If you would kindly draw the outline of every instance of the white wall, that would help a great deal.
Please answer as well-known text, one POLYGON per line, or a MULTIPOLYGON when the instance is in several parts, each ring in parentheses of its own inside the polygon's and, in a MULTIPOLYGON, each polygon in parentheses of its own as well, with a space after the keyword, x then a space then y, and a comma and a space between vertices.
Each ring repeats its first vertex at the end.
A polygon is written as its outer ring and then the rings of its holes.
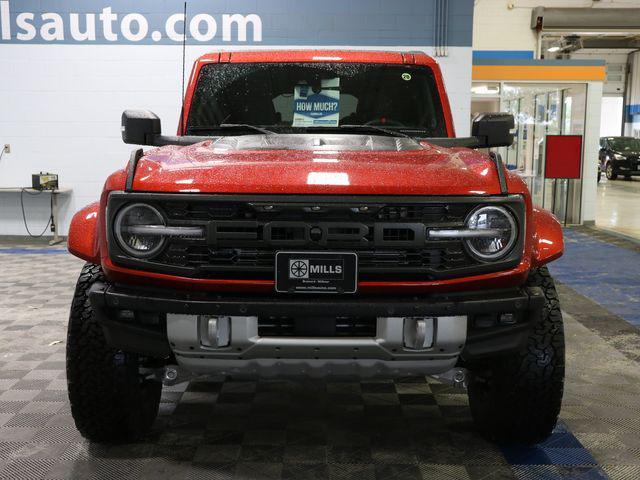
POLYGON ((603 0, 597 1, 581 0, 476 0, 475 4, 473 24, 473 49, 478 50, 536 50, 536 31, 531 29, 531 12, 534 8, 539 6, 551 8, 639 8, 639 0, 603 0))
MULTIPOLYGON (((21 45, 3 45, 0 49, 0 63, 4 68, 0 89, 0 144, 11 143, 11 152, 0 161, 0 187, 30 186, 32 173, 47 171, 59 174, 61 187, 73 188, 73 195, 60 197, 60 232, 66 234, 72 214, 86 204, 97 199, 107 176, 125 164, 133 147, 123 144, 120 138, 120 116, 124 108, 149 107, 164 119, 166 130, 174 133, 179 110, 181 50, 180 46, 164 46, 155 48, 147 46, 21 45)), ((20 211, 19 194, 0 193, 0 234, 25 234, 20 211)), ((46 198, 48 193, 41 198, 24 195, 27 215, 32 232, 41 230, 47 219, 49 208, 46 198)))
MULTIPOLYGON (((448 57, 439 57, 435 58, 441 67, 447 92, 449 98, 457 136, 468 136, 470 132, 471 79, 472 49, 465 47, 448 47, 449 53, 448 57)), ((433 54, 430 48, 426 48, 426 53, 433 54)))
MULTIPOLYGON (((11 154, 5 154, 0 162, 0 187, 30 186, 32 173, 47 171, 60 174, 60 187, 73 188, 73 195, 60 197, 60 233, 65 235, 74 212, 98 198, 106 176, 126 164, 133 146, 123 144, 120 137, 120 115, 125 108, 147 108, 159 115, 163 122, 163 132, 175 134, 180 106, 182 48, 176 45, 1 45, 0 62, 4 71, 0 79, 0 145, 11 144, 11 154)), ((449 56, 440 58, 458 135, 468 135, 471 79, 471 47, 449 47, 449 56)), ((0 192, 0 235, 26 235, 21 216, 19 194, 0 192)), ((49 210, 47 193, 40 197, 25 196, 25 206, 31 231, 39 233, 46 223, 49 210)), ((187 76, 195 57, 210 51, 211 47, 187 47, 187 76)), ((380 47, 369 49, 421 50, 415 47, 380 47)), ((427 53, 432 54, 432 47, 423 47, 427 53)))
MULTIPOLYGON (((530 29, 531 7, 523 7, 521 2, 508 2, 504 0, 476 0, 474 11, 473 28, 473 50, 535 50, 536 35, 534 31, 530 29), (516 5, 514 9, 507 8, 510 3, 516 5)), ((546 2, 542 1, 535 3, 543 4, 546 2)))

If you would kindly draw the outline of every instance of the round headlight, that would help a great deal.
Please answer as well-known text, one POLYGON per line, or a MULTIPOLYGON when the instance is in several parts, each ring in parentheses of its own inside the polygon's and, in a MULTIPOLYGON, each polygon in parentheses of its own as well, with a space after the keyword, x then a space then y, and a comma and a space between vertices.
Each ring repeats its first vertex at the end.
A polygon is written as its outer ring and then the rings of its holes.
POLYGON ((164 226, 165 222, 161 213, 155 208, 149 205, 143 204, 132 204, 121 209, 116 216, 114 223, 114 233, 121 248, 130 255, 139 258, 147 258, 153 256, 161 250, 165 242, 165 238, 154 233, 148 228, 138 228, 146 226, 164 226))
POLYGON ((517 227, 513 216, 509 211, 502 207, 496 206, 479 207, 468 216, 466 224, 469 229, 478 231, 478 235, 467 238, 465 241, 469 249, 473 255, 482 260, 495 260, 506 255, 512 249, 517 237, 517 227))

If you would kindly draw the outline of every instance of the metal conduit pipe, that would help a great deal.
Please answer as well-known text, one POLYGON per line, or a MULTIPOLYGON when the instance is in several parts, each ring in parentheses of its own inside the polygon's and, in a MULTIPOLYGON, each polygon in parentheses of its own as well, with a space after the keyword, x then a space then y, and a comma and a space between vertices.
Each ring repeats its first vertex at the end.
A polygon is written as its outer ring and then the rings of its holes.
POLYGON ((434 25, 434 38, 435 56, 448 56, 448 22, 449 0, 435 0, 434 25))

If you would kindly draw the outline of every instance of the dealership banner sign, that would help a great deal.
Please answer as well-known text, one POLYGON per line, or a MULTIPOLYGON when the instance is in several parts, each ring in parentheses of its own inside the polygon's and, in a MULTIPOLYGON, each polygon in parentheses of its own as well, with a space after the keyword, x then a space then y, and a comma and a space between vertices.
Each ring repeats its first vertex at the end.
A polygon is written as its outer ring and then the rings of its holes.
MULTIPOLYGON (((187 14, 184 16, 184 0, 168 0, 0 0, 0 43, 23 44, 174 44, 182 42, 184 32, 190 44, 235 45, 259 44, 272 45, 381 45, 426 46, 434 44, 434 17, 436 0, 398 0, 390 1, 352 0, 348 3, 341 0, 259 0, 220 1, 216 0, 187 0, 187 14)), ((448 10, 448 43, 452 46, 471 46, 473 0, 451 0, 448 10)))

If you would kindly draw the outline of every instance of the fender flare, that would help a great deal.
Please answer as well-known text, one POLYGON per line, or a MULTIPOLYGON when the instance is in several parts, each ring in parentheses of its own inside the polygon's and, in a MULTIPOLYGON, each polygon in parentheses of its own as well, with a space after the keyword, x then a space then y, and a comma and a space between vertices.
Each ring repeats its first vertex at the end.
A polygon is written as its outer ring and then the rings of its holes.
POLYGON ((98 237, 97 233, 98 221, 100 206, 99 202, 93 202, 79 211, 73 216, 70 227, 68 237, 68 251, 75 256, 92 263, 100 264, 99 250, 97 241, 98 237))
POLYGON ((564 242, 562 228, 561 224, 553 214, 546 210, 538 208, 533 208, 533 252, 532 265, 535 267, 540 267, 561 257, 564 251, 564 242))

